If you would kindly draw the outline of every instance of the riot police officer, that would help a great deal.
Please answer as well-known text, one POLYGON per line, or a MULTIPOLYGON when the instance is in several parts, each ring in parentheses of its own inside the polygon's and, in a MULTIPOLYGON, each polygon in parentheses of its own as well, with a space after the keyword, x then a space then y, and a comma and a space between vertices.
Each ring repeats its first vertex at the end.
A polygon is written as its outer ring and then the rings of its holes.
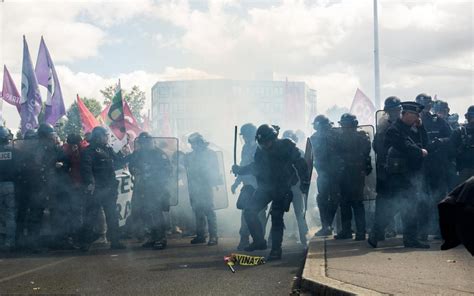
POLYGON ((433 112, 433 113, 437 115, 438 117, 443 119, 446 120, 448 119, 450 110, 449 105, 447 102, 441 100, 437 100, 433 102, 433 108, 432 106, 433 112))
POLYGON ((115 175, 115 171, 120 165, 123 160, 121 156, 115 153, 108 144, 108 134, 105 128, 98 126, 93 129, 90 140, 90 144, 84 151, 81 157, 81 173, 86 190, 85 213, 83 228, 81 231, 81 250, 86 251, 89 249, 91 244, 96 238, 93 233, 93 229, 101 207, 104 211, 107 225, 107 236, 111 243, 110 249, 122 249, 126 247, 119 241, 119 219, 116 208, 116 204, 118 196, 118 182, 115 175))
POLYGON ((465 181, 470 177, 474 175, 474 105, 469 107, 465 116, 467 123, 455 130, 451 136, 450 141, 456 159, 457 169, 459 176, 457 183, 459 184, 465 181))
MULTIPOLYGON (((428 154, 426 147, 428 142, 426 132, 420 120, 420 113, 423 109, 423 105, 413 102, 402 102, 402 114, 401 118, 396 120, 387 130, 385 138, 385 146, 389 147, 387 155, 386 171, 389 180, 388 184, 390 192, 397 201, 401 215, 403 226, 403 236, 404 246, 408 248, 429 248, 429 245, 421 243, 418 239, 418 206, 423 189, 422 183, 423 173, 422 169, 424 160, 428 154)), ((377 246, 375 241, 373 247, 377 246)))
POLYGON ((172 172, 171 163, 164 151, 154 145, 153 139, 150 134, 146 132, 142 132, 137 139, 137 144, 134 151, 129 157, 129 168, 131 173, 134 178, 134 187, 132 205, 132 215, 140 215, 144 221, 145 226, 149 227, 151 231, 151 239, 143 246, 150 246, 154 249, 160 250, 166 248, 167 244, 166 235, 166 226, 164 212, 169 212, 170 206, 170 194, 169 190, 172 172))
POLYGON ((42 246, 40 233, 41 233, 44 211, 50 204, 54 198, 55 188, 57 184, 57 168, 61 166, 59 162, 59 148, 56 141, 57 136, 53 127, 49 124, 43 123, 38 127, 37 134, 37 140, 27 145, 25 157, 22 162, 22 173, 31 186, 31 194, 28 201, 29 212, 27 216, 28 242, 28 247, 34 252, 40 251, 42 246))
POLYGON ((14 187, 14 182, 18 178, 17 154, 12 148, 11 144, 12 136, 10 130, 0 125, 0 206, 3 210, 4 216, 2 217, 5 227, 5 235, 4 244, 0 246, 0 250, 6 250, 8 251, 14 249, 15 245, 16 225, 16 211, 14 187))
MULTIPOLYGON (((292 186, 292 191, 293 197, 292 204, 297 224, 300 241, 302 245, 307 246, 307 239, 306 237, 308 232, 308 228, 307 223, 305 217, 305 196, 301 192, 299 188, 300 183, 298 179, 298 183, 292 186)), ((292 141, 297 145, 298 143, 298 138, 295 132, 291 130, 286 130, 288 131, 283 132, 282 139, 288 139, 292 141)), ((304 152, 298 148, 300 154, 304 159, 304 152)))
POLYGON ((430 113, 433 103, 431 97, 423 93, 416 96, 416 102, 424 106, 421 116, 422 123, 426 130, 428 138, 428 151, 430 152, 424 163, 425 189, 426 193, 425 198, 421 201, 419 211, 421 227, 420 232, 420 237, 423 241, 428 239, 428 234, 439 235, 439 227, 437 221, 437 210, 436 206, 439 201, 446 196, 450 188, 450 180, 452 179, 453 163, 449 156, 449 138, 451 134, 451 129, 446 120, 436 114, 430 113))
MULTIPOLYGON (((234 194, 236 190, 242 183, 242 187, 237 202, 237 208, 242 210, 241 219, 241 226, 239 231, 240 241, 237 250, 243 250, 250 244, 249 239, 250 233, 246 222, 245 221, 244 214, 245 204, 251 199, 257 188, 257 181, 253 175, 246 175, 242 176, 238 175, 230 189, 234 194)), ((253 162, 254 156, 257 149, 257 144, 255 140, 255 136, 257 130, 256 126, 251 123, 246 123, 240 129, 240 135, 242 136, 244 143, 241 153, 241 159, 240 166, 245 166, 253 162)), ((266 218, 266 208, 259 213, 259 219, 265 232, 266 218)))
POLYGON ((267 260, 276 260, 281 259, 282 251, 281 247, 283 235, 284 225, 283 216, 289 209, 292 197, 291 187, 295 185, 300 180, 300 189, 302 193, 307 194, 309 189, 309 172, 305 161, 302 157, 294 142, 287 139, 278 139, 278 131, 275 127, 265 124, 257 128, 256 139, 259 146, 255 154, 253 163, 243 167, 234 164, 232 169, 235 174, 242 175, 252 174, 256 177, 258 186, 256 191, 250 203, 248 203, 244 213, 253 241, 245 251, 263 250, 267 248, 266 241, 263 234, 263 227, 258 218, 258 213, 263 209, 272 201, 272 205, 270 210, 272 225, 271 231, 272 241, 272 249, 267 260))
POLYGON ((317 115, 313 122, 313 127, 315 132, 310 138, 312 145, 313 152, 314 166, 317 172, 317 183, 318 193, 316 199, 319 210, 322 228, 314 235, 319 236, 333 235, 332 225, 337 210, 339 199, 339 192, 338 185, 340 173, 340 169, 342 162, 339 156, 335 154, 336 140, 336 131, 327 117, 323 115, 317 115))
POLYGON ((209 148, 209 144, 200 133, 193 133, 188 137, 188 141, 193 150, 185 155, 185 164, 188 175, 188 186, 191 204, 195 214, 196 222, 196 237, 191 240, 191 244, 201 244, 206 242, 205 228, 207 219, 209 237, 208 246, 218 245, 217 222, 214 208, 213 187, 221 185, 223 181, 219 173, 217 154, 209 148))
POLYGON ((459 114, 455 113, 453 113, 448 116, 447 120, 450 126, 453 131, 460 127, 459 120, 459 114))
POLYGON ((385 231, 387 226, 391 223, 393 223, 393 219, 396 213, 394 211, 396 201, 389 190, 389 181, 386 170, 386 159, 389 147, 385 146, 385 137, 388 129, 396 120, 400 118, 401 112, 401 102, 399 98, 394 96, 386 98, 384 105, 384 110, 387 115, 387 119, 382 119, 377 124, 377 131, 374 138, 373 146, 376 156, 376 187, 377 195, 376 199, 375 220, 372 231, 369 236, 369 244, 376 245, 376 242, 385 239, 385 231))
POLYGON ((356 116, 346 113, 341 116, 339 123, 341 127, 341 132, 337 140, 336 153, 341 157, 343 165, 340 181, 340 189, 341 199, 340 204, 342 228, 341 232, 336 235, 334 239, 345 239, 352 238, 351 222, 352 220, 352 210, 354 213, 356 228, 356 233, 355 240, 365 240, 366 231, 365 210, 363 202, 364 198, 365 177, 370 174, 372 170, 370 153, 371 149, 370 138, 366 132, 357 130, 358 122, 356 116))

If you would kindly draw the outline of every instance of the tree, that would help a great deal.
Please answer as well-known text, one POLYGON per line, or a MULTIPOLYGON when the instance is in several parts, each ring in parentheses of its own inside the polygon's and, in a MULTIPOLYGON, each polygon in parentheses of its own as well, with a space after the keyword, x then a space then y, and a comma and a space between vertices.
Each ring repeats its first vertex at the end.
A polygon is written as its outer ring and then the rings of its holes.
MULTIPOLYGON (((143 122, 143 118, 141 114, 145 104, 146 99, 145 92, 141 90, 137 85, 134 85, 130 92, 123 89, 122 90, 123 99, 127 102, 133 115, 139 123, 143 122)), ((107 87, 100 91, 104 98, 104 104, 109 105, 112 99, 115 94, 115 86, 112 85, 107 87)))
POLYGON ((327 117, 328 117, 331 122, 335 122, 335 123, 339 121, 342 114, 350 112, 349 111, 349 109, 345 107, 341 107, 337 105, 334 105, 331 107, 325 112, 327 117))
MULTIPOLYGON (((82 125, 77 104, 78 103, 74 102, 67 111, 66 115, 67 119, 63 125, 59 128, 57 130, 59 137, 64 140, 68 134, 73 133, 82 134, 82 125)), ((93 98, 88 98, 84 97, 82 99, 86 107, 90 110, 93 115, 97 117, 101 113, 102 109, 100 102, 93 98)))

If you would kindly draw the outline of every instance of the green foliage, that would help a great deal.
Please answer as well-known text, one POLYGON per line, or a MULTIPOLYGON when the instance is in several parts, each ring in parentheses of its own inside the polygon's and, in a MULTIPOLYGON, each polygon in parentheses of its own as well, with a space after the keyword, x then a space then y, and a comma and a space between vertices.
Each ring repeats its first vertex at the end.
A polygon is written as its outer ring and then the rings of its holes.
MULTIPOLYGON (((145 92, 141 90, 138 86, 134 85, 131 90, 132 91, 127 91, 123 89, 122 90, 123 99, 127 102, 133 115, 139 123, 143 122, 143 118, 141 114, 143 110, 146 101, 145 92)), ((107 87, 100 91, 104 98, 104 104, 107 105, 111 102, 112 99, 115 94, 115 86, 112 85, 107 87)))
MULTIPOLYGON (((82 134, 82 126, 78 108, 75 101, 68 109, 66 114, 67 120, 61 124, 61 121, 57 128, 57 132, 60 138, 64 140, 68 134, 73 133, 82 134)), ((92 98, 88 98, 84 97, 82 99, 87 108, 88 108, 95 117, 99 115, 102 110, 102 106, 101 106, 100 102, 92 98)))

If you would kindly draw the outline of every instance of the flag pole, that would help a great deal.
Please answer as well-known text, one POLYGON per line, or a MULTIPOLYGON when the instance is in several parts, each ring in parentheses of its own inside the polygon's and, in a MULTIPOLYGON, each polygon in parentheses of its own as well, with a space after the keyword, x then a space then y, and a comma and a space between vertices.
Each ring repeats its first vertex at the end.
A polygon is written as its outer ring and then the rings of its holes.
POLYGON ((380 79, 379 56, 379 47, 378 24, 378 13, 377 0, 374 0, 374 68, 375 98, 375 105, 377 110, 381 109, 380 92, 380 79))

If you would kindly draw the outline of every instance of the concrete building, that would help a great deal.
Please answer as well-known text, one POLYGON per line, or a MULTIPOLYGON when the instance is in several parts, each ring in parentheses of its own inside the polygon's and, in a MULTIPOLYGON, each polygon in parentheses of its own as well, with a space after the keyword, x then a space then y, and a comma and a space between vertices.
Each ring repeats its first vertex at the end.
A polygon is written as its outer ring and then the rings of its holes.
POLYGON ((157 82, 152 89, 152 125, 154 134, 162 136, 180 136, 199 131, 215 143, 232 141, 233 127, 249 122, 258 125, 262 123, 278 124, 283 129, 300 129, 306 132, 311 131, 311 121, 317 113, 316 103, 317 99, 316 91, 309 88, 305 82, 283 81, 257 81, 225 80, 217 79, 215 80, 197 80, 157 82))

